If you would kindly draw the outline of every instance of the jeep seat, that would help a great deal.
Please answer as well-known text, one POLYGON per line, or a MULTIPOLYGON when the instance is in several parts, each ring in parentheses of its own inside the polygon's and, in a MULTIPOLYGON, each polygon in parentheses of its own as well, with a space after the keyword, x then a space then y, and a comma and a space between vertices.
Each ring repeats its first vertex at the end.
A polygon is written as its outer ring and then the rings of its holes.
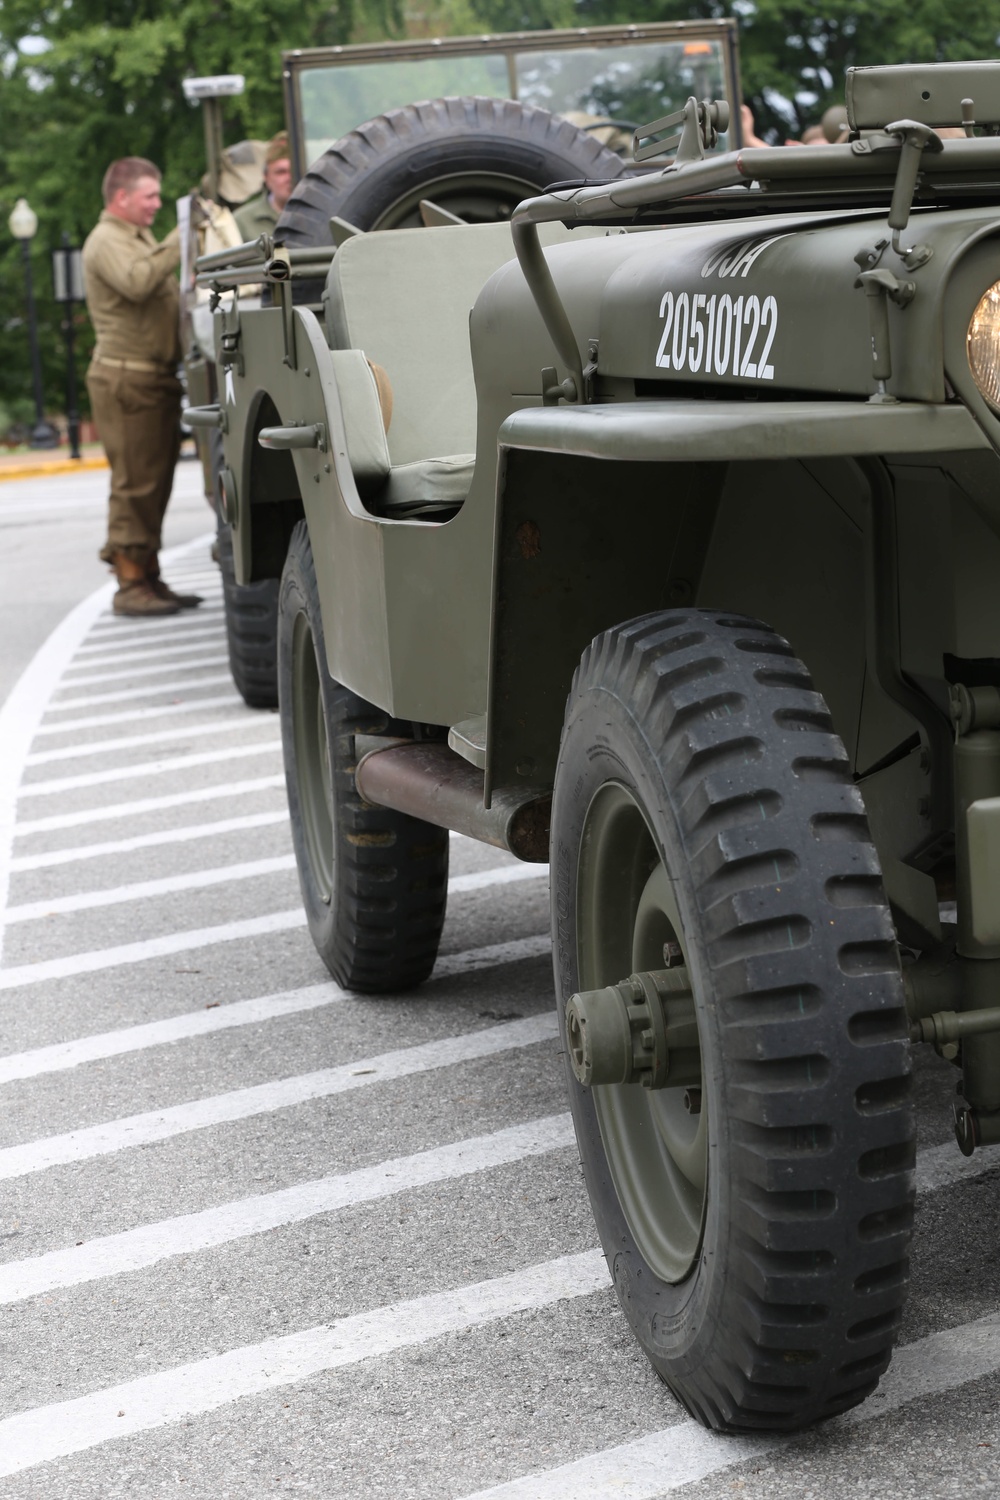
POLYGON ((362 501, 377 514, 443 516, 459 507, 467 494, 475 464, 476 402, 469 335, 469 314, 487 278, 514 256, 509 223, 490 225, 386 231, 349 238, 334 256, 324 295, 326 327, 342 401, 349 454, 362 501), (387 433, 383 426, 376 383, 365 357, 384 367, 392 387, 392 419, 387 433))

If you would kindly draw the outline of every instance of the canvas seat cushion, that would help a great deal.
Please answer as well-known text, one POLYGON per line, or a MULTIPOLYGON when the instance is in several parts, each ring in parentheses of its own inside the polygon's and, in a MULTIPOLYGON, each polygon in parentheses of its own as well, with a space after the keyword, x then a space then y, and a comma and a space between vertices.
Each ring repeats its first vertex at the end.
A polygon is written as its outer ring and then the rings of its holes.
POLYGON ((417 514, 457 508, 468 494, 476 459, 474 453, 419 459, 396 465, 391 463, 382 412, 392 409, 392 392, 385 370, 376 374, 362 349, 331 350, 331 357, 342 407, 348 457, 362 501, 377 514, 417 514))
POLYGON ((387 482, 375 501, 381 513, 394 515, 431 513, 457 509, 468 495, 475 466, 475 453, 426 459, 392 467, 387 482))

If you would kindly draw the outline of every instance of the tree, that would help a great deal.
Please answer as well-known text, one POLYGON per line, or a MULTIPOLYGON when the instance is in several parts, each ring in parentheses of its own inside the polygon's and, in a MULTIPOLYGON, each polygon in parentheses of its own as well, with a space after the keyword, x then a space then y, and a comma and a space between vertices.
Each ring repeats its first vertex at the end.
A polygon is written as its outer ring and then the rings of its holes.
MULTIPOLYGON (((51 302, 48 253, 65 230, 79 244, 101 211, 100 182, 108 162, 123 155, 147 156, 163 168, 165 209, 156 227, 161 234, 173 221, 172 200, 197 184, 205 167, 201 110, 186 103, 180 83, 185 76, 233 72, 246 75, 246 93, 226 103, 227 138, 269 137, 282 125, 281 49, 346 42, 360 26, 382 35, 402 32, 401 0, 269 0, 265 6, 250 0, 84 0, 67 5, 58 0, 6 0, 0 11, 0 54, 4 86, 0 180, 0 222, 3 226, 17 196, 28 196, 40 222, 32 247, 47 388, 54 405, 60 405, 63 370, 56 309, 51 302)), ((0 326, 7 334, 0 378, 0 402, 21 396, 30 386, 26 332, 22 329, 23 277, 18 249, 4 232, 0 237, 0 326)))
POLYGON ((949 0, 829 0, 820 8, 800 0, 734 0, 729 4, 711 0, 601 0, 577 0, 577 13, 581 24, 635 23, 738 15, 740 26, 741 72, 744 98, 753 109, 758 132, 777 143, 815 123, 830 104, 844 103, 845 74, 849 67, 994 58, 1000 36, 1000 0, 984 0, 977 6, 958 11, 949 0))

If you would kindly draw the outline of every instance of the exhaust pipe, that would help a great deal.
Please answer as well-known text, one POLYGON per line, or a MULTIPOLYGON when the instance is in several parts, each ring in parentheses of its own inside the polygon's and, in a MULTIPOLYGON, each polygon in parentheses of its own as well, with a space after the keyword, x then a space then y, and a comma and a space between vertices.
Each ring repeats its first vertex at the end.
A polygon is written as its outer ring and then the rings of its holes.
POLYGON ((355 778, 359 794, 370 804, 384 806, 506 850, 525 862, 548 862, 551 791, 538 788, 495 788, 489 809, 484 806, 484 773, 439 741, 393 741, 364 753, 357 766, 355 778))

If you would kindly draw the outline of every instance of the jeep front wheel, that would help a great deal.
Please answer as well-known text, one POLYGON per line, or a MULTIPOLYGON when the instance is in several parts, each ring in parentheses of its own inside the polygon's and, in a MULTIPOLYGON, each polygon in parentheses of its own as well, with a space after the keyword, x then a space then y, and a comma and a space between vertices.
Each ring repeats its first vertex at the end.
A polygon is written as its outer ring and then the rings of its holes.
POLYGON ((606 632, 587 649, 570 694, 555 784, 551 862, 553 947, 575 1125, 597 1225, 622 1306, 650 1362, 687 1408, 709 1427, 732 1431, 795 1429, 853 1406, 871 1392, 888 1363, 906 1290, 913 1187, 914 1127, 909 1095, 907 1030, 895 939, 861 800, 822 699, 785 641, 754 621, 695 611, 658 613, 606 632))
POLYGON ((384 735, 393 729, 388 716, 333 680, 327 669, 318 589, 307 526, 301 521, 293 532, 280 585, 278 617, 278 687, 283 748, 290 819, 301 892, 310 933, 319 954, 338 984, 360 992, 391 992, 413 987, 427 978, 435 962, 446 906, 449 844, 448 831, 363 801, 355 787, 356 737, 384 735))

